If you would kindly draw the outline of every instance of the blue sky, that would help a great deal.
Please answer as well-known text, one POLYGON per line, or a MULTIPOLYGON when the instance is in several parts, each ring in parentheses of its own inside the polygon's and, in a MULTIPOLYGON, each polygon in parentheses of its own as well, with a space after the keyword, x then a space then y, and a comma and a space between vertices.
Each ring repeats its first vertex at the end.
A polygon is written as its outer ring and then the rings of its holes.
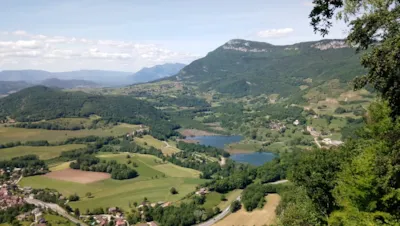
MULTIPOLYGON (((238 38, 268 42, 274 44, 292 44, 297 42, 323 39, 314 33, 309 24, 308 14, 312 8, 311 0, 229 0, 129 0, 67 0, 36 0, 32 1, 12 0, 1 0, 0 14, 2 18, 0 22, 0 69, 40 69, 54 71, 60 71, 84 69, 95 69, 135 71, 143 67, 168 62, 180 62, 187 63, 206 54, 231 39, 238 38)), ((344 38, 346 26, 337 23, 328 38, 344 38)))

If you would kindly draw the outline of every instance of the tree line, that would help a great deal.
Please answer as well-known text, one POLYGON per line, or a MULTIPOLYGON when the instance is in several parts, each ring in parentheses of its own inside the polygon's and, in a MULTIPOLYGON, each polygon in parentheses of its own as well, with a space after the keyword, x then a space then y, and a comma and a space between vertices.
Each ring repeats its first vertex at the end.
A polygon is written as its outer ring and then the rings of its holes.
POLYGON ((26 155, 24 156, 12 158, 11 160, 6 160, 0 161, 0 169, 2 169, 7 172, 9 169, 11 172, 16 168, 23 168, 22 172, 23 176, 31 176, 40 174, 44 174, 48 172, 48 168, 46 164, 43 160, 39 160, 39 158, 35 155, 26 155))
POLYGON ((108 161, 102 160, 92 155, 82 155, 75 161, 70 163, 70 168, 75 169, 79 169, 84 171, 103 172, 111 174, 111 179, 122 180, 131 179, 137 177, 139 173, 133 169, 124 164, 120 164, 114 160, 108 161))

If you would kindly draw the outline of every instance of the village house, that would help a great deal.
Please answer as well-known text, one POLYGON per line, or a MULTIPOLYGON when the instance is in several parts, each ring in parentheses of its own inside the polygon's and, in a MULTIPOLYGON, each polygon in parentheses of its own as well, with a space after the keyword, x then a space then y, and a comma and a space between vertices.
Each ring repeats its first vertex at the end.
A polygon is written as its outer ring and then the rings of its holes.
POLYGON ((333 140, 330 138, 324 138, 322 141, 323 144, 328 145, 334 146, 338 146, 342 144, 343 144, 343 142, 339 140, 333 140))
POLYGON ((322 144, 323 143, 326 145, 330 145, 332 142, 333 141, 329 138, 325 138, 322 140, 322 144))
POLYGON ((160 206, 163 208, 165 208, 171 205, 173 203, 171 202, 166 202, 160 206))
POLYGON ((115 214, 118 210, 118 208, 116 207, 111 207, 108 209, 108 213, 113 214, 115 214))
POLYGON ((201 188, 198 192, 197 190, 195 194, 198 195, 204 195, 210 192, 208 190, 207 188, 201 188))

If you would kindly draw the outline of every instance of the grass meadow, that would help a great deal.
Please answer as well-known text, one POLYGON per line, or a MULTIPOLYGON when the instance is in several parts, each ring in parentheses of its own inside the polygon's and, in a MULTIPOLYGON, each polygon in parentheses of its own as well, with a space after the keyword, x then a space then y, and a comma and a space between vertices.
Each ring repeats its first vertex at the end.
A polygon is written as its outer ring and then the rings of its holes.
POLYGON ((88 130, 88 129, 72 131, 66 130, 53 130, 35 129, 31 129, 8 127, 0 127, 0 145, 9 142, 22 141, 20 142, 39 140, 46 140, 50 142, 56 142, 63 141, 69 138, 74 137, 83 137, 92 135, 99 136, 120 136, 132 131, 139 126, 133 125, 125 124, 121 124, 116 126, 105 128, 96 129, 88 130))
POLYGON ((161 150, 164 155, 170 155, 176 153, 180 151, 173 142, 168 141, 168 147, 166 143, 155 138, 149 135, 146 135, 141 138, 137 137, 134 138, 135 142, 142 146, 143 147, 149 147, 151 146, 161 150))
MULTIPOLYGON (((132 157, 128 159, 136 163, 139 167, 135 167, 131 164, 128 165, 138 171, 139 176, 133 179, 119 181, 117 180, 109 179, 88 184, 83 184, 52 179, 41 176, 37 176, 24 178, 20 183, 21 186, 30 186, 34 188, 52 188, 57 190, 66 196, 76 193, 81 197, 80 201, 70 203, 71 207, 78 208, 82 211, 86 211, 86 209, 93 209, 97 207, 106 207, 117 206, 127 210, 130 203, 137 202, 141 202, 146 196, 151 202, 166 201, 178 201, 187 194, 194 190, 197 185, 205 181, 199 178, 199 172, 191 169, 184 168, 168 163, 162 163, 162 160, 153 156, 137 154, 128 154, 132 157), (180 192, 176 195, 172 195, 169 191, 171 187, 175 187, 180 192), (91 192, 94 196, 91 198, 85 197, 86 192, 91 192)), ((122 163, 127 163, 127 153, 114 154, 108 153, 97 156, 103 159, 111 160, 115 160, 122 163)))
POLYGON ((7 160, 12 159, 12 158, 21 156, 31 154, 37 155, 40 159, 45 160, 46 160, 57 157, 64 151, 68 151, 72 150, 86 147, 86 145, 82 144, 69 144, 71 145, 51 146, 40 146, 36 147, 28 146, 20 146, 9 148, 0 149, 0 160, 7 160))

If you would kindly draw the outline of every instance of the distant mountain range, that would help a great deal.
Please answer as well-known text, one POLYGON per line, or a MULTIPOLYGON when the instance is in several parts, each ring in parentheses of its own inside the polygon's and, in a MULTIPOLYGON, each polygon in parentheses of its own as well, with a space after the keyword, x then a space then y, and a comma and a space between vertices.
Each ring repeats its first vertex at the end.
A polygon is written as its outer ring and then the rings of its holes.
POLYGON ((71 80, 63 80, 55 78, 50 78, 40 82, 34 83, 22 81, 0 81, 0 95, 5 95, 13 93, 18 91, 22 89, 38 85, 39 84, 44 86, 63 89, 84 88, 93 88, 100 87, 100 85, 91 81, 73 79, 71 80))
POLYGON ((186 66, 185 64, 177 63, 171 64, 173 63, 166 63, 168 64, 158 65, 148 68, 144 68, 132 75, 131 79, 132 79, 133 83, 143 83, 153 81, 159 79, 177 74, 180 70, 186 66))
MULTIPOLYGON (((50 86, 62 88, 73 88, 83 86, 99 86, 99 85, 108 87, 129 85, 131 84, 148 82, 176 74, 186 65, 177 63, 174 64, 168 63, 162 65, 158 65, 148 68, 144 68, 133 74, 130 72, 93 70, 84 70, 64 72, 51 72, 40 70, 6 70, 0 72, 0 81, 4 81, 9 83, 2 83, 2 86, 8 86, 11 92, 16 87, 25 88, 31 86, 28 84, 41 84, 46 86, 50 86), (23 85, 22 82, 28 83, 23 85), (68 82, 68 84, 61 84, 68 82)), ((6 88, 2 88, 3 92, 5 92, 6 88)))
POLYGON ((127 77, 133 73, 127 72, 112 71, 92 70, 84 70, 65 72, 51 72, 39 70, 16 70, 14 71, 8 70, 0 72, 0 81, 24 81, 30 83, 34 83, 39 84, 43 81, 47 79, 52 79, 54 78, 64 80, 81 80, 92 81, 105 86, 113 86, 127 84, 127 77))
POLYGON ((51 78, 43 81, 40 84, 48 87, 52 87, 65 89, 82 88, 89 88, 100 87, 100 85, 96 83, 91 81, 74 79, 67 80, 63 80, 55 78, 51 78))

